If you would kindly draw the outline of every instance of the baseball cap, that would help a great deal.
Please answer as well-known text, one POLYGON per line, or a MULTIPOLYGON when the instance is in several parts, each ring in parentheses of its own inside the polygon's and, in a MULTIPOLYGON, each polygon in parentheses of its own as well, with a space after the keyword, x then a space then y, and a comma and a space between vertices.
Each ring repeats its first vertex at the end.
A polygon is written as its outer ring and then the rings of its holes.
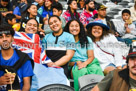
POLYGON ((136 44, 135 46, 131 46, 128 54, 126 58, 127 59, 127 63, 128 63, 128 59, 134 57, 136 57, 136 44))
POLYGON ((108 8, 102 4, 98 6, 97 10, 101 10, 106 9, 108 8))
POLYGON ((27 4, 26 3, 23 3, 19 4, 20 11, 21 13, 24 12, 27 8, 27 4))

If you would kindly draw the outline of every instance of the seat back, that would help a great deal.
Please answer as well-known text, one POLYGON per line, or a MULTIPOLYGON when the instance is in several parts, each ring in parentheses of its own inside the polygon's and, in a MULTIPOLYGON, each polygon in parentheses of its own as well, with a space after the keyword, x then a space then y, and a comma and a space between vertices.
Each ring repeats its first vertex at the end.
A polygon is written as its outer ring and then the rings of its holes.
POLYGON ((79 89, 81 90, 78 91, 89 91, 98 83, 92 83, 90 84, 89 84, 79 89))
POLYGON ((51 85, 47 85, 39 89, 38 91, 74 91, 74 88, 71 87, 63 84, 49 84, 51 85))
POLYGON ((89 84, 96 83, 100 82, 104 77, 104 76, 93 74, 87 74, 89 75, 85 75, 81 77, 78 79, 79 87, 81 88, 89 84))

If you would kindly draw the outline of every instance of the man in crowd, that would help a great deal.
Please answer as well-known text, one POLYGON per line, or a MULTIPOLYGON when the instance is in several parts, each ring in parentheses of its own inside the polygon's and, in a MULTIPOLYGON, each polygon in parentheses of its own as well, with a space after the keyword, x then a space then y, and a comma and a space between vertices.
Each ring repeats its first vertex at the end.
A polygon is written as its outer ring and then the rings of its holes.
POLYGON ((95 14, 93 18, 93 19, 97 19, 95 18, 100 19, 103 21, 104 25, 105 24, 109 26, 111 31, 115 32, 114 33, 118 32, 115 30, 115 27, 112 21, 111 22, 111 18, 107 16, 106 11, 107 7, 101 4, 101 5, 98 6, 97 10, 98 14, 95 14))
POLYGON ((23 53, 20 51, 16 49, 14 49, 12 48, 12 44, 10 43, 12 43, 14 39, 13 37, 15 33, 15 32, 12 28, 12 27, 5 24, 1 24, 0 27, 0 45, 1 49, 0 54, 0 91, 2 90, 3 91, 12 90, 10 89, 25 91, 29 91, 30 89, 30 84, 31 82, 30 77, 33 76, 33 71, 32 67, 33 63, 33 59, 32 61, 27 54, 23 53), (12 84, 12 87, 9 85, 12 84))
POLYGON ((8 13, 13 13, 13 6, 10 2, 10 0, 0 0, 0 12, 3 14, 1 15, 5 17, 8 13))
POLYGON ((91 20, 94 15, 97 14, 97 10, 95 10, 94 0, 86 0, 85 3, 85 11, 84 9, 80 16, 80 20, 83 24, 85 28, 86 26, 91 20))
POLYGON ((132 46, 134 47, 131 47, 128 55, 126 59, 127 61, 127 68, 122 70, 117 69, 113 71, 112 71, 99 83, 90 91, 136 91, 136 46, 132 46))

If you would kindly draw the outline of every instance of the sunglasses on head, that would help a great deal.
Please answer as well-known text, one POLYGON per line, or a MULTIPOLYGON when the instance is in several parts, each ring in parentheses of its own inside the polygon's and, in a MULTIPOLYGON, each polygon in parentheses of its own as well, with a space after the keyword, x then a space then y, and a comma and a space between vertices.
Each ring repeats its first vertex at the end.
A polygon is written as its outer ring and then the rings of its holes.
POLYGON ((1 31, 0 34, 1 37, 3 35, 1 34, 9 35, 12 33, 9 31, 1 31))

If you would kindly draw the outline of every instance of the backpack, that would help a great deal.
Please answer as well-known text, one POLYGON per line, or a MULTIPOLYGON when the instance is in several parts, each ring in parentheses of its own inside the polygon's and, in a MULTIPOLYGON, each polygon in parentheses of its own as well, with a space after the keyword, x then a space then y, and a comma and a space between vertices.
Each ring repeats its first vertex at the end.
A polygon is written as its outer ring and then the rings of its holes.
MULTIPOLYGON (((5 69, 6 69, 10 72, 12 73, 16 73, 15 79, 13 84, 12 85, 12 89, 16 90, 20 89, 20 85, 17 73, 17 70, 22 67, 23 64, 28 60, 30 60, 32 65, 32 69, 34 66, 34 62, 27 54, 22 52, 19 50, 15 49, 19 57, 19 60, 17 61, 16 62, 13 66, 6 66, 0 65, 0 70, 4 71, 4 73, 6 73, 5 69)), ((11 90, 11 87, 9 83, 6 88, 7 90, 11 90)), ((0 52, 1 54, 1 50, 0 52)))

